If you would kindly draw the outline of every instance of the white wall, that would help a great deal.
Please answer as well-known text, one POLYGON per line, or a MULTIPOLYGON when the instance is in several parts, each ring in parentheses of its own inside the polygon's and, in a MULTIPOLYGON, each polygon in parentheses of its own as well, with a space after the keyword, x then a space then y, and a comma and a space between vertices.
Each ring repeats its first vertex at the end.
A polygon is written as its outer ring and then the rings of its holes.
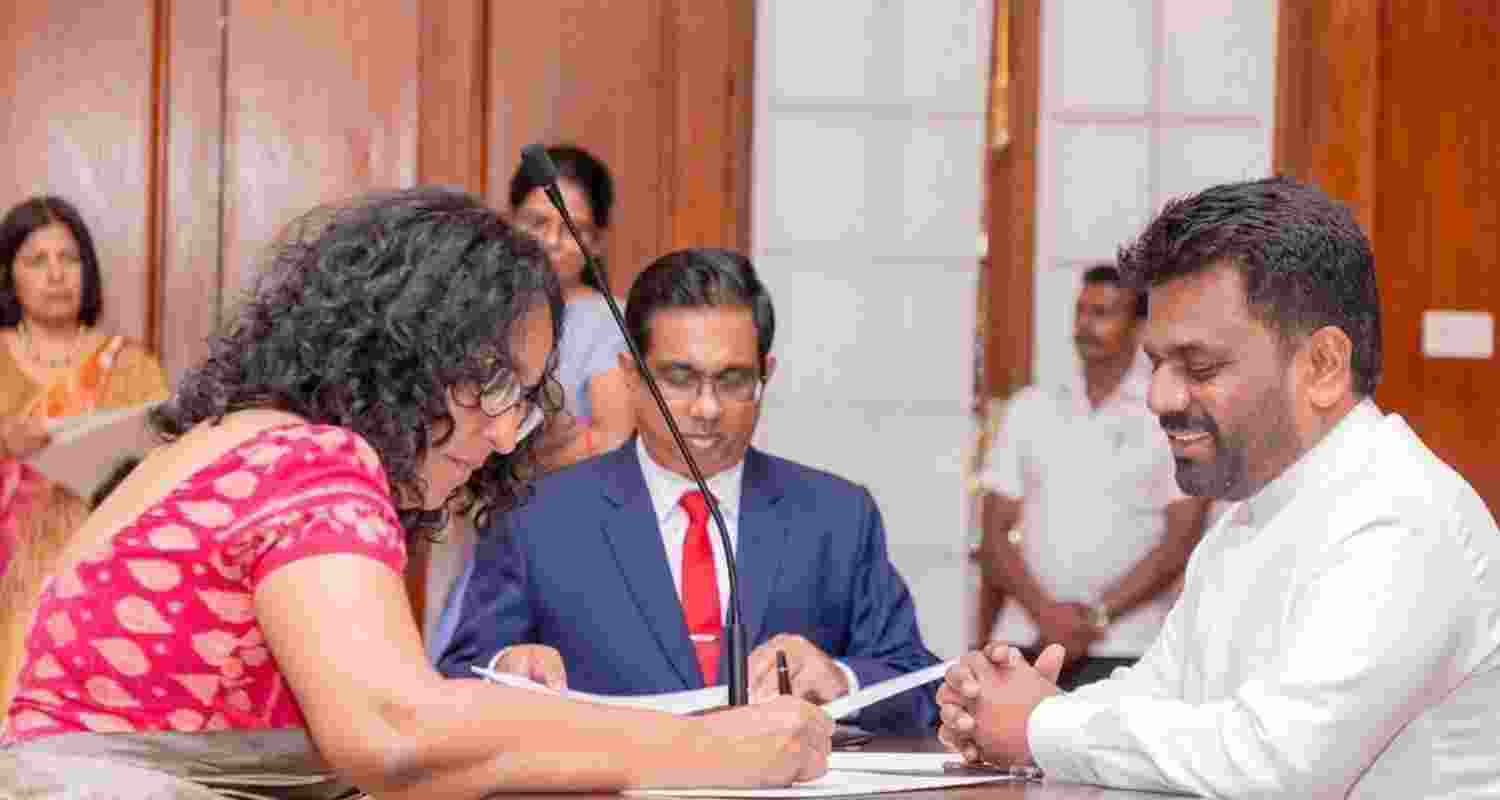
POLYGON ((1270 169, 1274 94, 1275 0, 1045 0, 1042 9, 1042 93, 1040 111, 1033 373, 1039 381, 1055 382, 1077 367, 1071 342, 1073 303, 1083 270, 1096 261, 1113 261, 1118 246, 1135 235, 1167 199, 1223 182, 1266 176, 1270 169))
POLYGON ((927 644, 942 656, 960 653, 968 640, 962 459, 972 428, 969 414, 978 238, 980 228, 984 122, 992 5, 982 0, 762 0, 757 11, 752 255, 776 303, 778 371, 769 388, 757 443, 771 452, 832 471, 869 486, 884 513, 893 559, 912 587, 927 644))
MULTIPOLYGON (((757 444, 772 452, 839 473, 869 486, 884 511, 894 561, 912 585, 928 644, 942 656, 957 654, 969 643, 970 610, 962 463, 973 432, 968 407, 972 379, 973 333, 992 1, 986 0, 761 0, 757 11, 752 254, 777 303, 779 371, 769 390, 757 444)), ((1042 87, 1038 169, 1034 375, 1053 382, 1075 368, 1070 333, 1073 301, 1083 267, 1113 255, 1168 198, 1221 182, 1266 175, 1271 162, 1276 0, 1045 0, 1042 9, 1042 87)))

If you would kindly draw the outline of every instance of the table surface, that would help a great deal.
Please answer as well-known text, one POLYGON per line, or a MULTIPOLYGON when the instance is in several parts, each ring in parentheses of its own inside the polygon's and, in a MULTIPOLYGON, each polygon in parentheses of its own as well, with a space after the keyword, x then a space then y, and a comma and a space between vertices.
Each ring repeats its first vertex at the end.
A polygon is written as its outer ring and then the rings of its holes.
MULTIPOLYGON (((1046 781, 1039 783, 995 783, 911 792, 897 792, 868 796, 882 798, 916 800, 1062 800, 1157 800, 1181 796, 1046 781)), ((942 752, 945 748, 934 738, 898 738, 878 737, 866 745, 855 749, 859 752, 878 753, 942 752)), ((554 795, 534 795, 537 800, 557 800, 561 797, 571 798, 594 797, 618 797, 618 795, 554 795)), ((508 794, 499 796, 511 800, 520 800, 529 796, 508 794)))

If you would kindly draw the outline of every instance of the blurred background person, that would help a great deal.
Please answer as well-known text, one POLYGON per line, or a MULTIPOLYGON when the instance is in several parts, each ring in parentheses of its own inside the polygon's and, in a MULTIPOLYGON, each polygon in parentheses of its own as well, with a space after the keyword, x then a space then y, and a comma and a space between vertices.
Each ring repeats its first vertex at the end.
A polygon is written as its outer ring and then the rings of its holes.
POLYGON ((481 521, 526 495, 531 467, 530 434, 555 407, 545 404, 562 310, 561 294, 539 247, 471 197, 441 190, 417 189, 370 197, 295 225, 237 319, 152 420, 167 443, 153 450, 103 502, 67 548, 28 634, 27 660, 0 753, 0 797, 16 787, 7 776, 46 770, 58 755, 84 795, 110 779, 124 752, 135 766, 191 777, 209 774, 222 791, 237 770, 285 782, 304 779, 298 797, 341 797, 346 781, 380 798, 482 796, 508 789, 604 791, 643 785, 760 785, 814 777, 824 770, 833 722, 795 697, 696 718, 604 707, 475 680, 446 681, 426 663, 402 578, 408 543, 442 528, 444 513, 472 513, 481 521))
MULTIPOLYGON (((524 169, 518 169, 510 182, 511 219, 517 227, 541 241, 564 292, 566 322, 558 350, 558 379, 564 390, 567 415, 559 415, 542 434, 539 451, 544 468, 555 469, 618 447, 633 433, 634 421, 625 375, 616 356, 628 349, 602 293, 610 290, 623 297, 630 287, 601 287, 586 267, 584 255, 567 231, 560 214, 551 205, 542 186, 534 182, 524 169)), ((586 246, 595 254, 602 253, 604 237, 609 228, 615 193, 613 180, 606 166, 586 150, 568 144, 547 148, 559 174, 558 187, 586 246)))
POLYGON ((1172 601, 1172 591, 1203 531, 1206 500, 1186 497, 1176 485, 1172 451, 1147 403, 1151 367, 1140 347, 1139 335, 1147 314, 1146 294, 1123 286, 1116 267, 1106 264, 1087 269, 1075 304, 1074 341, 1080 367, 1073 380, 1054 386, 1029 385, 1008 403, 979 481, 987 491, 983 501, 984 537, 977 555, 982 576, 978 634, 1014 644, 1035 655, 1045 644, 1063 644, 1067 662, 1058 684, 1067 689, 1106 677, 1114 668, 1134 663, 1154 641, 1172 601))
MULTIPOLYGON (((538 435, 537 464, 544 471, 552 471, 616 448, 632 434, 635 422, 626 380, 617 356, 629 349, 603 297, 608 288, 599 285, 544 189, 523 168, 516 169, 509 186, 510 218, 515 226, 540 241, 563 289, 565 322, 558 348, 557 378, 562 390, 565 413, 557 414, 538 435)), ((429 607, 424 620, 429 652, 434 662, 447 645, 457 625, 464 585, 472 565, 476 535, 472 520, 455 517, 443 536, 443 543, 433 549, 427 571, 429 607)), ((559 172, 558 188, 587 247, 600 259, 614 206, 615 186, 608 168, 588 151, 573 145, 557 145, 546 150, 559 172)), ((614 287, 621 310, 629 287, 614 287)))
MULTIPOLYGON (((167 396, 166 376, 156 358, 138 343, 95 329, 102 310, 102 271, 91 233, 73 205, 56 196, 37 196, 11 208, 0 223, 0 385, 0 710, 5 706, 19 656, 19 641, 41 583, 50 570, 54 557, 87 513, 87 500, 50 481, 23 461, 48 444, 47 420, 130 406, 167 396)), ((100 459, 113 459, 116 455, 100 453, 100 459)))

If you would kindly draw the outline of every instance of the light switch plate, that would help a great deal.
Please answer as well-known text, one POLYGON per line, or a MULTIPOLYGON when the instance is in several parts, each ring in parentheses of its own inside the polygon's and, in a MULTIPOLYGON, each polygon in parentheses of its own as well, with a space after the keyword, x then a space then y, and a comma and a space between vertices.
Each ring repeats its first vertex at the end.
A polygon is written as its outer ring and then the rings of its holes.
POLYGON ((1424 356, 1431 358, 1451 358, 1488 359, 1494 356, 1495 330, 1493 313, 1485 312, 1445 310, 1431 310, 1423 312, 1422 325, 1422 349, 1424 356))

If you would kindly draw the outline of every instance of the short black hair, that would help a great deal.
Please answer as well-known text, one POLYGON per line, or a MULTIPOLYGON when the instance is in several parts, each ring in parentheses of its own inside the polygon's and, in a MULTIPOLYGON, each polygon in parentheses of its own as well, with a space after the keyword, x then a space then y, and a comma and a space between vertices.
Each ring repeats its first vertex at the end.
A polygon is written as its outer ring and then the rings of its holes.
POLYGON ((775 322, 774 309, 769 295, 748 258, 734 251, 712 248, 692 248, 670 253, 657 259, 638 275, 629 294, 626 310, 627 330, 643 355, 649 352, 650 323, 657 312, 672 308, 741 307, 750 310, 757 334, 759 366, 763 376, 774 336, 775 322))
POLYGON ((48 195, 31 197, 11 208, 0 223, 0 327, 13 327, 21 321, 23 311, 14 285, 14 260, 27 238, 37 230, 59 223, 67 227, 78 245, 81 264, 81 291, 79 321, 93 327, 102 311, 101 272, 96 248, 88 227, 75 207, 62 197, 48 195))
MULTIPOLYGON (((527 313, 538 306, 550 308, 554 343, 561 337, 563 308, 559 284, 538 242, 517 231, 473 197, 445 189, 419 188, 364 196, 349 203, 308 213, 291 225, 271 249, 269 265, 226 332, 213 338, 207 358, 185 374, 174 397, 153 412, 152 421, 165 440, 178 438, 199 423, 247 408, 271 408, 295 414, 312 423, 341 426, 360 435, 378 453, 408 536, 440 530, 444 515, 414 507, 425 491, 420 467, 431 448, 444 444, 454 431, 447 390, 460 385, 483 386, 514 368, 510 335, 527 313)), ((476 506, 481 530, 490 512, 507 509, 524 498, 535 470, 532 449, 536 437, 526 437, 511 454, 491 454, 458 495, 454 511, 476 506)), ((550 382, 555 372, 555 346, 543 376, 550 382)))
MULTIPOLYGON (((569 143, 547 147, 546 152, 556 167, 559 177, 570 180, 582 190, 589 204, 594 225, 601 230, 609 228, 615 197, 614 181, 609 170, 603 162, 584 148, 569 143)), ((532 192, 543 188, 522 165, 512 176, 509 188, 509 202, 512 209, 520 208, 532 192)), ((584 284, 601 292, 608 291, 596 281, 593 270, 585 269, 581 278, 584 284)))
POLYGON ((1374 392, 1381 376, 1382 344, 1380 309, 1372 246, 1349 209, 1316 187, 1281 176, 1254 181, 1224 184, 1169 202, 1136 240, 1120 249, 1119 264, 1122 276, 1133 286, 1151 287, 1222 264, 1231 264, 1243 275, 1249 310, 1289 345, 1320 328, 1331 325, 1343 331, 1352 342, 1351 368, 1356 393, 1367 397, 1374 392))
POLYGON ((1136 299, 1134 314, 1135 319, 1144 319, 1148 314, 1149 308, 1148 295, 1146 291, 1125 283, 1118 269, 1112 264, 1098 264, 1086 270, 1082 279, 1083 285, 1096 284, 1105 284, 1132 291, 1136 299))

